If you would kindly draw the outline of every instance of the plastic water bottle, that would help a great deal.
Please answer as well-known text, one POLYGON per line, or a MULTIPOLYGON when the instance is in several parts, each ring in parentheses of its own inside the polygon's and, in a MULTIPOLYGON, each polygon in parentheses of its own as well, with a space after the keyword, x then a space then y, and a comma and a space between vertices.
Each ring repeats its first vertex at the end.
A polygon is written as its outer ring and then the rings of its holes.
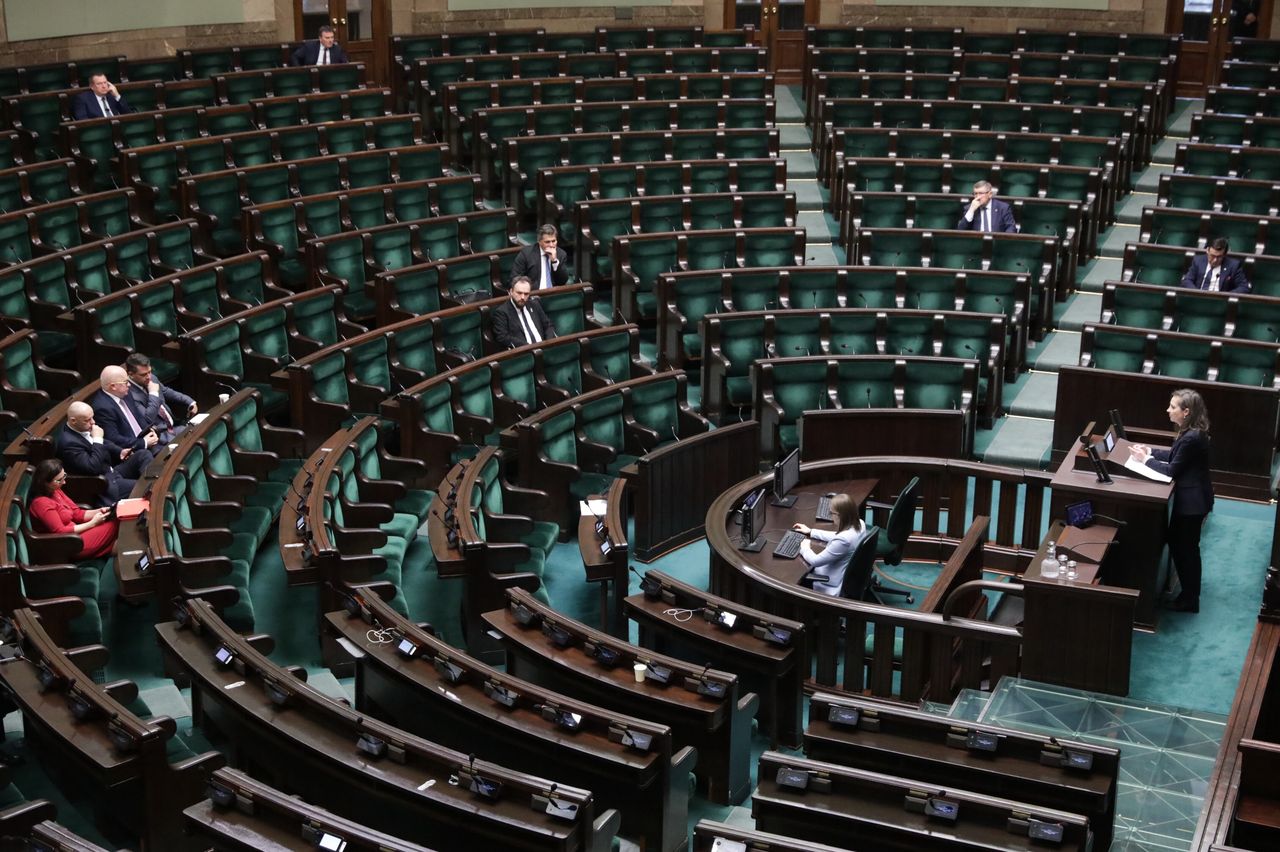
POLYGON ((1056 554, 1056 541, 1050 541, 1046 555, 1041 563, 1040 570, 1041 577, 1045 579, 1056 579, 1059 574, 1059 565, 1056 554))

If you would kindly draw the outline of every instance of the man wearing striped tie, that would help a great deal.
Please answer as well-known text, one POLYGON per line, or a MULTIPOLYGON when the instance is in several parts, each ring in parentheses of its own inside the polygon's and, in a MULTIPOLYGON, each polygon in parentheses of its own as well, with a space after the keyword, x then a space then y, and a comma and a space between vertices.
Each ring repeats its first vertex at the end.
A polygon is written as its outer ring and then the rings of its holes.
POLYGON ((956 230, 971 230, 995 233, 1017 233, 1018 227, 1010 205, 995 198, 996 192, 993 186, 987 181, 978 181, 973 188, 973 197, 956 226, 956 230))
POLYGON ((336 35, 333 28, 327 25, 321 27, 318 32, 318 39, 304 42, 292 55, 291 64, 295 66, 341 64, 350 61, 342 47, 336 43, 336 35))

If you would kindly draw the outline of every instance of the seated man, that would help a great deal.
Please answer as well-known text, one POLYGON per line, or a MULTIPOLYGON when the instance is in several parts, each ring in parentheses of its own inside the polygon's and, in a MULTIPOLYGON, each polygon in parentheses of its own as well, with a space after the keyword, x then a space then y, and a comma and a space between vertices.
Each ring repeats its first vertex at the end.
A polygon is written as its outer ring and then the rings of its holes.
POLYGON ((71 109, 73 120, 80 120, 132 113, 133 109, 119 93, 115 85, 109 82, 105 74, 91 74, 89 89, 76 95, 72 100, 71 109))
POLYGON ((154 427, 161 443, 168 443, 181 434, 185 427, 176 423, 175 410, 182 412, 187 420, 198 414, 198 405, 192 398, 173 389, 162 385, 154 379, 152 366, 149 358, 141 353, 133 353, 126 359, 125 368, 129 379, 128 392, 131 399, 144 413, 143 425, 154 427))
POLYGON ((327 25, 321 27, 318 32, 318 39, 305 41, 293 54, 291 58, 291 65, 296 66, 340 64, 350 62, 342 47, 336 43, 336 36, 333 28, 327 25))
POLYGON ((1210 244, 1205 254, 1196 255, 1180 284, 1185 287, 1211 291, 1248 293, 1251 287, 1240 261, 1228 257, 1229 243, 1225 238, 1216 238, 1210 244))
POLYGON ((129 382, 125 368, 115 365, 110 365, 102 369, 100 376, 101 389, 93 395, 91 402, 96 422, 102 426, 104 433, 104 440, 121 447, 129 447, 135 451, 153 448, 160 440, 155 429, 144 423, 145 415, 129 396, 128 388, 129 382))
POLYGON ((539 342, 556 335, 555 330, 538 300, 531 298, 532 286, 529 278, 521 276, 512 280, 510 291, 510 300, 492 310, 491 323, 493 334, 500 347, 508 349, 539 342))
POLYGON ((544 224, 537 229, 537 244, 523 247, 517 254, 512 265, 512 282, 521 277, 527 278, 534 290, 546 289, 554 285, 563 285, 569 283, 570 277, 566 251, 558 247, 558 232, 554 225, 544 224))
POLYGON ((956 226, 956 230, 973 230, 996 233, 1018 233, 1018 227, 1010 205, 995 198, 996 192, 992 184, 985 180, 976 182, 973 187, 973 196, 966 209, 956 226))
POLYGON ((134 450, 128 447, 123 448, 106 440, 103 429, 95 423, 93 408, 86 403, 77 401, 69 404, 66 422, 57 435, 56 451, 67 472, 76 475, 105 477, 108 486, 100 502, 104 505, 110 505, 129 496, 136 482, 154 456, 149 449, 134 450))

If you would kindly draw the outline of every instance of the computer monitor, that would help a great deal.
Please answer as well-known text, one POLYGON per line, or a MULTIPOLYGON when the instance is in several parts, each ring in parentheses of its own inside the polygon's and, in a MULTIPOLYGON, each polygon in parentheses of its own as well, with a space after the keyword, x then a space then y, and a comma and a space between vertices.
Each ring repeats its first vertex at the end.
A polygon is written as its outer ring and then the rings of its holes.
POLYGON ((742 539, 740 549, 752 552, 757 552, 762 549, 764 542, 762 533, 764 529, 768 502, 765 498, 766 489, 761 488, 752 492, 743 500, 741 528, 742 539))
POLYGON ((784 460, 775 464, 774 469, 773 491, 774 495, 772 502, 774 506, 789 508, 795 504, 796 496, 788 496, 790 491, 798 485, 800 469, 800 455, 798 447, 790 453, 784 460))

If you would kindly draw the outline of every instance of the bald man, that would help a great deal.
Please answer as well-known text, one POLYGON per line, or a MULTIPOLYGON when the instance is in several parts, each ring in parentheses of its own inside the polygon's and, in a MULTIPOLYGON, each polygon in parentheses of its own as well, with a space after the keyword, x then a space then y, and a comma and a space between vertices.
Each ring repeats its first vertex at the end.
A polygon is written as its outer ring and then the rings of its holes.
POLYGON ((91 402, 97 424, 104 430, 104 439, 122 448, 129 448, 135 451, 153 448, 160 440, 154 428, 151 428, 144 413, 128 395, 129 379, 123 366, 112 365, 104 368, 100 375, 101 389, 94 394, 91 402))
POLYGON ((111 504, 128 496, 152 458, 152 452, 147 449, 134 450, 129 447, 122 447, 105 439, 103 427, 96 425, 93 408, 86 403, 77 401, 69 404, 66 422, 57 435, 57 454, 69 474, 87 476, 103 476, 107 482, 107 488, 102 496, 102 503, 111 504))

